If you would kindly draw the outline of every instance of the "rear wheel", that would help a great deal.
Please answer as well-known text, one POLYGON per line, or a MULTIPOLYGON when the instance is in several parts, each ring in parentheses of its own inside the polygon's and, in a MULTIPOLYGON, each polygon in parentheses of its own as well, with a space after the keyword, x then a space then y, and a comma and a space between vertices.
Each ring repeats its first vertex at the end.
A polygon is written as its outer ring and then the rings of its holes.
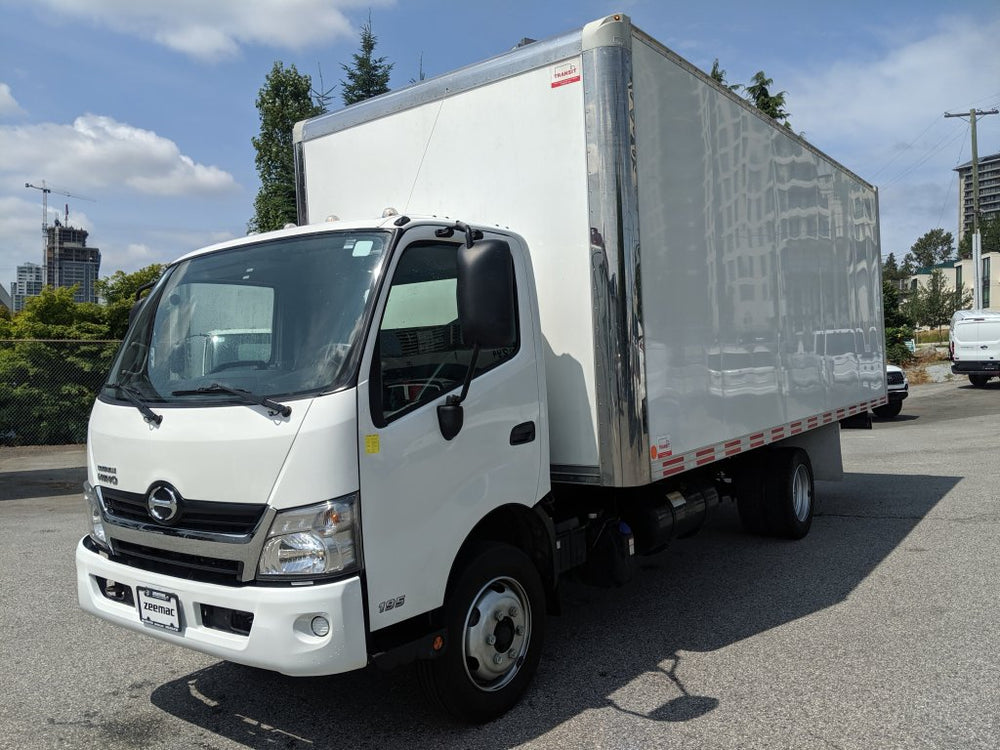
POLYGON ((873 413, 877 416, 883 418, 892 418, 898 416, 901 411, 902 403, 900 400, 895 402, 890 402, 882 406, 873 408, 873 413))
POLYGON ((987 375, 975 374, 970 374, 968 377, 971 384, 975 387, 984 387, 991 377, 987 375))
POLYGON ((453 716, 465 721, 482 723, 502 715, 518 701, 530 682, 539 662, 545 627, 545 599, 540 577, 533 563, 521 550, 505 544, 489 544, 478 549, 468 561, 449 593, 445 603, 448 637, 447 651, 436 659, 416 663, 421 683, 431 700, 453 716))
POLYGON ((768 469, 765 481, 766 511, 769 530, 773 535, 790 539, 799 539, 805 537, 811 526, 814 508, 814 480, 810 461, 805 451, 797 448, 773 449, 768 460, 768 469))

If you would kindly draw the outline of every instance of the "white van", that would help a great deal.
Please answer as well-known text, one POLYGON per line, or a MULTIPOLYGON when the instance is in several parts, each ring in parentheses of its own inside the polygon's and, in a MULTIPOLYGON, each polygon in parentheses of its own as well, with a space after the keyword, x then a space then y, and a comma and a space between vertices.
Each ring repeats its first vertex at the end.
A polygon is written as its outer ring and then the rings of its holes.
POLYGON ((966 317, 955 322, 950 333, 951 343, 952 373, 967 375, 972 385, 976 387, 982 387, 993 377, 1000 377, 1000 314, 980 310, 982 314, 972 317, 966 317))
POLYGON ((996 317, 1000 317, 1000 311, 984 309, 975 310, 965 309, 955 311, 951 319, 949 330, 949 359, 953 359, 955 348, 954 333, 956 325, 959 321, 976 318, 996 317))

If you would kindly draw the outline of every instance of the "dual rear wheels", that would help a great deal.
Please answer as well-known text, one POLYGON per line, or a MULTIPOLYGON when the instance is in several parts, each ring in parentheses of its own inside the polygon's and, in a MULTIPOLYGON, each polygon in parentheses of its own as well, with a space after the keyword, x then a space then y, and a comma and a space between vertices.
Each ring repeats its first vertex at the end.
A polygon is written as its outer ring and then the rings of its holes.
POLYGON ((812 468, 806 451, 796 448, 770 448, 760 463, 746 466, 735 475, 738 511, 744 528, 751 533, 793 539, 802 539, 810 530, 814 509, 814 481, 812 468))

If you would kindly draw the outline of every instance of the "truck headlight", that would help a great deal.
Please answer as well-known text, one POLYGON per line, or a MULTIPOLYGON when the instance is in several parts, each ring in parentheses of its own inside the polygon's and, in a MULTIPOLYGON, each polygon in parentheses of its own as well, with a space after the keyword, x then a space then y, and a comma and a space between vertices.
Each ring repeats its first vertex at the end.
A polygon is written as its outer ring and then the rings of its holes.
POLYGON ((85 509, 87 514, 88 524, 88 532, 101 546, 106 548, 108 545, 101 510, 101 502, 98 489, 93 486, 88 482, 85 482, 83 486, 84 491, 85 509))
POLYGON ((314 576, 347 572, 357 567, 357 533, 356 510, 358 497, 356 493, 330 501, 277 513, 271 525, 259 560, 258 575, 262 577, 277 576, 314 576))

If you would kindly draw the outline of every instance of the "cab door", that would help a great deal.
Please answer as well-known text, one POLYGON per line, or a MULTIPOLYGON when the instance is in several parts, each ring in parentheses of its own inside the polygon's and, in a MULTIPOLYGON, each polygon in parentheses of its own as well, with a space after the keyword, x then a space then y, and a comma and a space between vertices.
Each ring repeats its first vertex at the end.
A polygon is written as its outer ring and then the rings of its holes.
MULTIPOLYGON (((375 630, 441 606, 454 556, 473 527, 494 508, 510 503, 532 506, 547 486, 548 447, 540 402, 540 376, 537 359, 535 311, 530 287, 517 290, 517 334, 515 346, 481 350, 463 410, 464 424, 453 440, 443 438, 436 409, 450 394, 459 394, 472 358, 472 347, 463 344, 456 303, 458 241, 436 237, 432 226, 408 230, 392 258, 367 344, 358 386, 359 448, 362 533, 370 628, 375 630)), ((515 280, 530 279, 521 253, 514 252, 515 280)), ((521 245, 509 237, 516 250, 521 245)))

